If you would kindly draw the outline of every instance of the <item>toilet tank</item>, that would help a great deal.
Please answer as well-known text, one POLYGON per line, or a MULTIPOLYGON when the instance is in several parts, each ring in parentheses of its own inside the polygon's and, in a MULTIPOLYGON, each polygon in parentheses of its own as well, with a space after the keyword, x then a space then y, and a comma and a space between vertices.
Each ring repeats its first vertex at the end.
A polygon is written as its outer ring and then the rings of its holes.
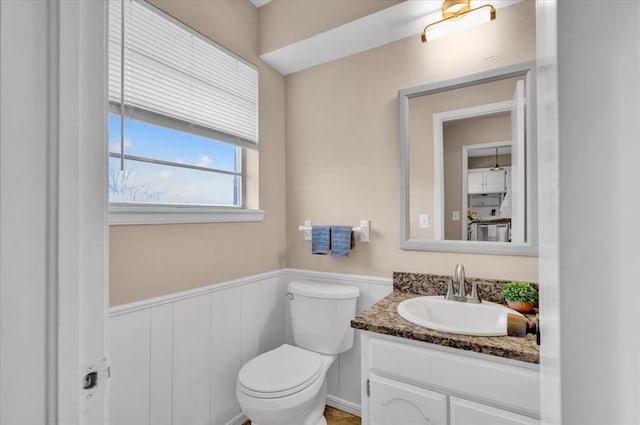
POLYGON ((291 281, 288 287, 292 329, 295 344, 302 348, 319 353, 332 355, 341 353, 351 348, 354 340, 354 329, 350 327, 350 322, 356 312, 356 302, 359 295, 359 288, 335 284, 299 281, 291 281))

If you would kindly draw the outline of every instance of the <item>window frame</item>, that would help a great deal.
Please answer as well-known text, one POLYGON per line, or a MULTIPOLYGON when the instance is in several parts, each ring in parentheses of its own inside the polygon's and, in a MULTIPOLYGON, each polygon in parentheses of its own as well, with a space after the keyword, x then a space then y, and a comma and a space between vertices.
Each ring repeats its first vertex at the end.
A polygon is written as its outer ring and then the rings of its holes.
MULTIPOLYGON (((233 172, 220 169, 203 169, 197 166, 173 164, 169 161, 156 160, 152 158, 140 158, 134 155, 112 153, 107 149, 107 160, 111 157, 124 160, 139 160, 143 162, 238 176, 238 205, 205 205, 128 203, 108 202, 109 225, 166 224, 195 223, 246 222, 259 222, 264 220, 264 210, 247 208, 247 171, 246 150, 251 148, 241 138, 158 113, 139 109, 125 105, 109 102, 106 119, 112 113, 118 115, 122 119, 131 119, 173 130, 180 131, 234 145, 240 162, 239 171, 233 172)), ((238 59, 258 69, 257 66, 208 38, 199 32, 152 5, 144 5, 164 18, 171 24, 176 25, 193 35, 202 39, 238 59)), ((259 103, 259 93, 256 99, 259 103)))

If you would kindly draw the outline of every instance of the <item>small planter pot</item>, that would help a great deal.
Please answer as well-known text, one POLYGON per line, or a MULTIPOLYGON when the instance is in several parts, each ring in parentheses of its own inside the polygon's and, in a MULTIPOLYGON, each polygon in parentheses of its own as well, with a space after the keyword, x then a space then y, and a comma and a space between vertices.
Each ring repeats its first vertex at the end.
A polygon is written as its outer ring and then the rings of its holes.
POLYGON ((532 311, 534 306, 534 305, 530 303, 526 303, 519 301, 511 301, 507 300, 507 305, 511 308, 521 313, 528 313, 532 311))

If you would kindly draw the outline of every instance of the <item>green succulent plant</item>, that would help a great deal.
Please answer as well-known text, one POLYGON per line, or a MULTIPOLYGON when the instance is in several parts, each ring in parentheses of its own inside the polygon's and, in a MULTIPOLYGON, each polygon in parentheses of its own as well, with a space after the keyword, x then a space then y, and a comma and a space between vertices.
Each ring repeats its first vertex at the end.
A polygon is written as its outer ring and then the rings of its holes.
POLYGON ((528 304, 534 304, 538 297, 538 293, 536 289, 532 287, 529 283, 523 282, 511 282, 506 284, 502 287, 501 294, 504 299, 508 301, 517 301, 522 302, 528 304))

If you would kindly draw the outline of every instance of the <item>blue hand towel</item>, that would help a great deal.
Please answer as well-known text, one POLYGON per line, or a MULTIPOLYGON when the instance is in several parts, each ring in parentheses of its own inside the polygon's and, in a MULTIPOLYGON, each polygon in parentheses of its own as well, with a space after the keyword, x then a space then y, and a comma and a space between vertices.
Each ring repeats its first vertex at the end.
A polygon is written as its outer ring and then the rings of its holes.
POLYGON ((349 250, 354 247, 354 241, 353 234, 351 226, 331 226, 331 250, 332 256, 341 257, 345 257, 349 256, 349 250))
POLYGON ((318 225, 316 226, 312 226, 312 254, 316 254, 327 255, 330 249, 330 245, 331 241, 330 236, 330 226, 324 225, 318 225))

